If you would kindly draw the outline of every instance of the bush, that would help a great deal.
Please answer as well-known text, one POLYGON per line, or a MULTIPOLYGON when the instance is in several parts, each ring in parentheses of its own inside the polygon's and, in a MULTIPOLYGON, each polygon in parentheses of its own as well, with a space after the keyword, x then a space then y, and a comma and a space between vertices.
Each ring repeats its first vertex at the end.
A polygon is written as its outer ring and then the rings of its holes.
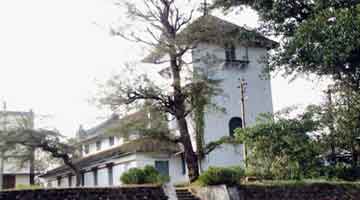
POLYGON ((240 183, 240 179, 244 176, 245 172, 244 171, 241 167, 230 167, 226 168, 218 167, 210 167, 208 170, 201 174, 198 181, 203 185, 219 185, 223 184, 231 186, 231 185, 235 185, 240 183))
POLYGON ((335 166, 328 166, 323 168, 322 171, 322 175, 329 179, 338 179, 348 181, 355 181, 360 180, 360 167, 352 167, 347 165, 339 164, 335 166))
POLYGON ((127 184, 144 184, 145 182, 145 175, 144 170, 137 168, 131 168, 121 176, 121 179, 122 183, 127 184))
POLYGON ((355 181, 360 180, 360 168, 358 167, 337 167, 335 171, 335 176, 339 179, 347 181, 355 181))
POLYGON ((161 175, 160 174, 154 167, 150 166, 146 166, 146 167, 142 169, 140 168, 132 168, 130 169, 122 175, 120 179, 121 179, 122 183, 127 184, 161 184, 168 181, 170 177, 165 177, 161 175))

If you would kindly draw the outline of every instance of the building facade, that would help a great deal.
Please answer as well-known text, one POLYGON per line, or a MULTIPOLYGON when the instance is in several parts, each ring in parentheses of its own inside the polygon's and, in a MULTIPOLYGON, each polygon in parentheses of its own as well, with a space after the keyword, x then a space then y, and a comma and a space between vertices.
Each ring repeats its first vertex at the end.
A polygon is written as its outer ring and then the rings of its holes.
MULTIPOLYGON (((253 37, 245 41, 241 39, 235 40, 213 41, 207 38, 202 39, 186 56, 192 64, 187 75, 193 78, 194 72, 201 73, 211 79, 221 80, 218 87, 222 90, 222 93, 211 98, 211 102, 225 111, 220 111, 209 108, 205 108, 204 119, 204 129, 203 146, 227 136, 234 136, 234 130, 255 123, 257 116, 262 113, 272 113, 273 109, 270 79, 266 79, 262 77, 265 65, 262 61, 267 54, 268 50, 274 47, 276 43, 255 32, 249 31, 243 28, 213 16, 207 15, 196 20, 193 24, 206 24, 210 30, 221 34, 217 37, 224 38, 230 37, 229 34, 237 34, 250 33, 253 37), (239 89, 241 81, 246 82, 246 88, 239 89), (243 97, 245 101, 239 101, 243 97)), ((110 135, 106 134, 106 130, 117 124, 121 124, 121 120, 115 114, 111 119, 89 130, 80 129, 77 136, 82 146, 83 157, 77 162, 82 171, 82 186, 98 186, 121 185, 120 177, 122 173, 133 167, 143 167, 147 165, 154 166, 160 173, 170 176, 170 181, 175 184, 179 184, 188 182, 186 163, 183 158, 183 149, 179 145, 143 139, 120 137, 121 133, 110 135)), ((236 145, 224 144, 207 155, 200 162, 202 172, 211 166, 243 166, 245 157, 243 144, 236 145)), ((63 187, 74 186, 74 178, 66 167, 62 166, 48 172, 42 176, 48 185, 52 187, 63 187)), ((166 55, 153 54, 144 59, 145 63, 150 65, 166 59, 166 55)), ((197 144, 195 131, 196 125, 190 116, 188 122, 193 145, 197 149, 197 144)), ((171 121, 168 128, 175 136, 179 133, 175 121, 171 121)), ((165 80, 171 78, 165 66, 159 73, 165 80)))
MULTIPOLYGON (((116 186, 122 184, 120 178, 122 174, 131 168, 142 168, 148 165, 153 166, 162 174, 170 177, 171 183, 183 183, 188 182, 186 168, 182 156, 182 152, 177 144, 151 139, 138 139, 135 137, 121 137, 119 133, 110 134, 109 130, 117 126, 121 125, 124 118, 120 118, 115 114, 111 118, 91 129, 85 130, 81 127, 77 134, 78 144, 82 149, 82 157, 74 163, 81 169, 81 186, 91 187, 98 186, 96 187, 116 186)), ((76 182, 74 174, 65 166, 61 166, 52 170, 41 176, 45 181, 46 187, 76 187, 76 182)), ((144 113, 137 113, 130 116, 141 115, 144 113)))
MULTIPOLYGON (((20 146, 16 146, 9 149, 5 147, 1 153, 0 151, 0 180, 2 176, 1 185, 0 183, 2 189, 9 189, 14 188, 18 185, 30 185, 30 177, 35 175, 30 173, 30 161, 22 162, 19 157, 22 157, 24 152, 30 151, 24 147, 20 146)), ((34 114, 32 111, 28 112, 24 112, 10 111, 4 110, 0 112, 0 131, 8 131, 15 130, 19 128, 31 129, 34 128, 34 114)), ((30 152, 28 153, 32 154, 35 152, 30 152)))

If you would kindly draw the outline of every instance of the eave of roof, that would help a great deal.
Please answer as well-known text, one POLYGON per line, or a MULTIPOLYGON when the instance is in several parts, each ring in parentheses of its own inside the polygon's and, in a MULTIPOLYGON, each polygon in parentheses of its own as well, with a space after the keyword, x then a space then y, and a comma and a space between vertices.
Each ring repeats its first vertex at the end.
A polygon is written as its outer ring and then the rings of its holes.
MULTIPOLYGON (((178 37, 185 41, 186 44, 192 44, 196 41, 200 41, 210 43, 225 44, 229 42, 229 38, 236 38, 235 40, 240 43, 245 43, 246 39, 246 45, 250 47, 254 46, 257 47, 263 47, 267 49, 272 49, 278 47, 279 45, 278 43, 272 40, 267 38, 261 34, 256 31, 247 29, 238 25, 232 23, 211 15, 207 15, 200 17, 190 24, 180 33, 178 37)), ((148 63, 155 63, 167 53, 159 46, 152 51, 148 56, 143 59, 143 62, 148 63)), ((234 41, 233 39, 230 40, 234 41)))
MULTIPOLYGON (((146 138, 134 140, 117 147, 92 155, 82 158, 73 163, 81 169, 88 167, 95 164, 99 164, 107 161, 111 159, 117 158, 133 154, 134 153, 176 153, 181 151, 181 148, 175 143, 167 141, 161 141, 156 139, 146 138)), ((39 177, 43 178, 55 176, 61 174, 70 172, 70 169, 64 165, 53 169, 42 175, 39 177)))
POLYGON ((80 136, 78 144, 79 143, 83 144, 97 139, 98 139, 107 137, 116 133, 111 133, 111 129, 116 127, 116 126, 120 127, 122 123, 127 121, 130 120, 136 120, 140 117, 144 117, 144 112, 139 111, 128 115, 122 118, 119 118, 119 116, 114 114, 112 117, 103 122, 96 126, 88 130, 83 130, 84 133, 80 136))

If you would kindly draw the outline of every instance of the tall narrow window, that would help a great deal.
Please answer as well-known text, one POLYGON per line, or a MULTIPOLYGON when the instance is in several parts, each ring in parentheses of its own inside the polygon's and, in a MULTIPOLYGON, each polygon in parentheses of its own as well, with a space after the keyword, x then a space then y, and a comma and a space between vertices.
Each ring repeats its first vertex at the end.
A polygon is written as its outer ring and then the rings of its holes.
POLYGON ((115 142, 115 140, 114 136, 110 136, 109 138, 109 142, 110 146, 113 146, 115 142))
POLYGON ((186 173, 186 167, 185 156, 183 152, 181 155, 182 172, 182 174, 185 175, 186 173))
POLYGON ((94 180, 94 186, 97 186, 98 184, 98 170, 96 167, 92 169, 93 173, 93 180, 94 178, 93 182, 94 180))
POLYGON ((61 187, 61 183, 62 177, 57 177, 57 186, 60 187, 61 187))
POLYGON ((234 45, 235 44, 229 44, 225 46, 225 50, 226 62, 232 62, 236 61, 236 49, 234 45))
POLYGON ((109 186, 112 186, 113 184, 113 163, 109 163, 111 164, 107 164, 108 174, 108 182, 109 186))
POLYGON ((232 138, 235 134, 235 130, 238 128, 242 128, 242 119, 239 117, 236 117, 232 118, 229 122, 229 133, 231 137, 232 135, 232 138))
POLYGON ((84 147, 84 153, 87 154, 89 153, 89 144, 85 144, 84 147))
POLYGON ((68 186, 71 187, 72 187, 72 174, 69 174, 68 177, 68 186))
POLYGON ((81 172, 81 186, 85 186, 85 172, 83 172, 85 171, 81 172))
POLYGON ((96 147, 97 151, 101 150, 101 140, 100 140, 96 142, 96 147))

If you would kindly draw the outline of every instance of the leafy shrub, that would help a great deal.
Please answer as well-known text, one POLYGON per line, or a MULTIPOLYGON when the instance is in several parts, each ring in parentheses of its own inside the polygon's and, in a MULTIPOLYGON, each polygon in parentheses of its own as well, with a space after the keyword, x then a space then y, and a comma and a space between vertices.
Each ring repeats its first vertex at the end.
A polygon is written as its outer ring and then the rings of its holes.
POLYGON ((323 167, 322 171, 322 175, 326 177, 328 179, 338 179, 348 181, 355 181, 360 180, 360 167, 350 167, 352 166, 337 164, 339 165, 333 166, 329 166, 323 167))
POLYGON ((268 170, 258 169, 256 169, 252 167, 249 167, 245 169, 245 173, 244 176, 249 177, 256 177, 256 179, 263 180, 272 180, 274 179, 274 175, 268 170))
POLYGON ((239 183, 241 178, 242 177, 243 177, 245 173, 243 169, 240 167, 229 167, 225 168, 221 167, 210 167, 208 170, 201 174, 198 181, 203 185, 218 185, 222 184, 229 185, 235 185, 239 183))
POLYGON ((137 168, 131 168, 121 176, 121 179, 122 183, 127 184, 144 184, 145 182, 145 175, 144 170, 137 168))
POLYGON ((338 175, 338 178, 348 181, 355 181, 360 180, 360 167, 347 167, 343 168, 338 175))
POLYGON ((121 179, 122 183, 127 184, 161 184, 168 181, 170 177, 165 177, 160 174, 154 167, 150 166, 146 166, 146 167, 142 169, 140 168, 132 168, 130 169, 122 175, 120 179, 121 179))

